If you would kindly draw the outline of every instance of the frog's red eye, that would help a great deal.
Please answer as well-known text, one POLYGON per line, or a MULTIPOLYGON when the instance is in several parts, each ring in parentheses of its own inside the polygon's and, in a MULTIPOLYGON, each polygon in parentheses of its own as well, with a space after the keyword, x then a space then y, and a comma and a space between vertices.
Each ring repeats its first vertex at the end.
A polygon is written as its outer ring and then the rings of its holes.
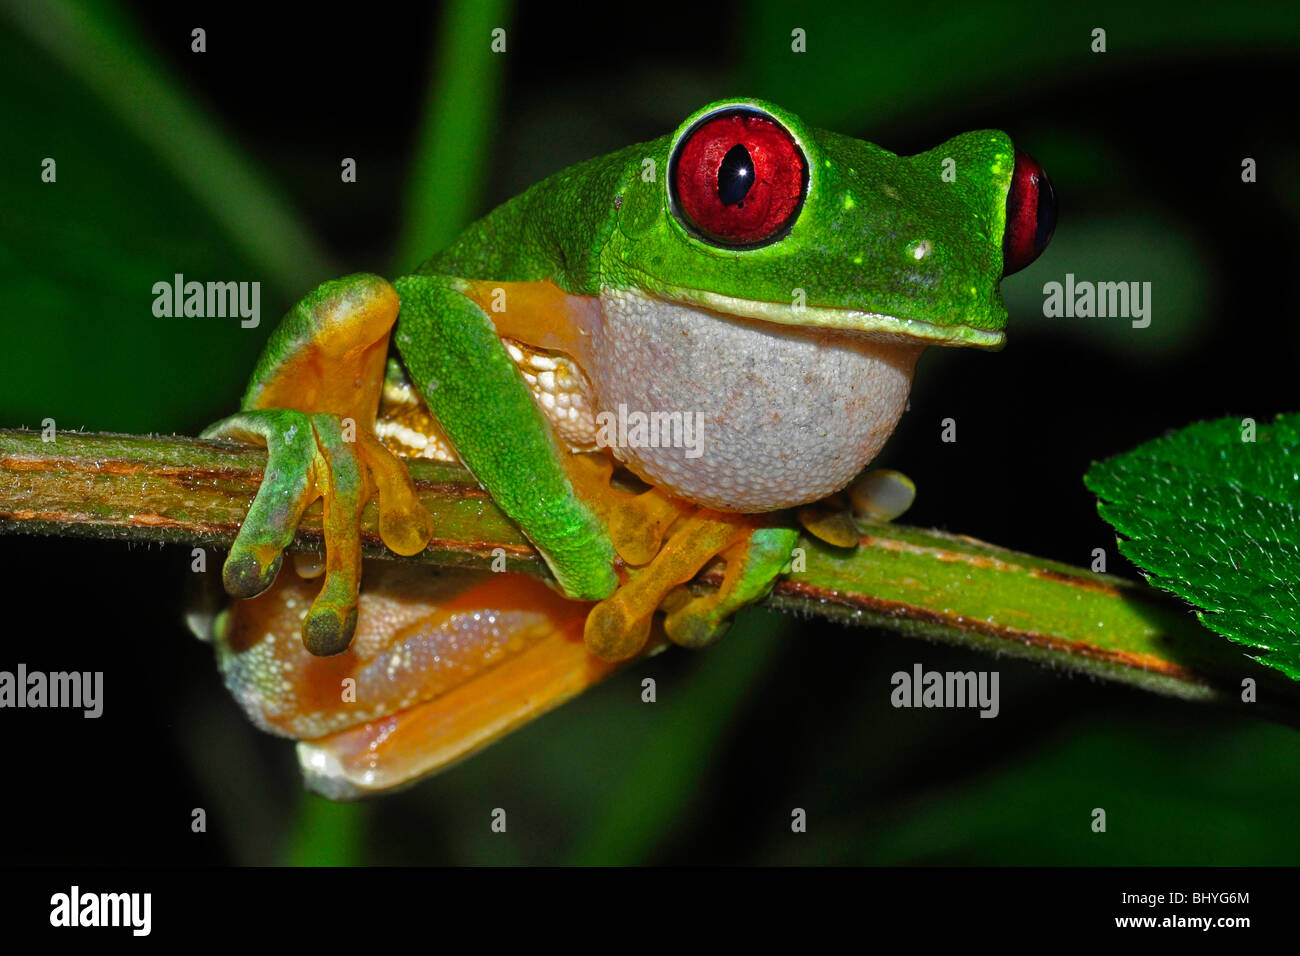
POLYGON ((1004 276, 1021 270, 1034 261, 1046 247, 1054 231, 1057 213, 1056 199, 1050 181, 1041 166, 1027 154, 1017 151, 1012 179, 1006 202, 1006 222, 1003 240, 1004 276))
POLYGON ((792 135, 769 115, 753 108, 737 108, 707 115, 680 138, 669 161, 669 187, 674 213, 690 231, 712 244, 733 248, 750 248, 768 244, 788 235, 803 205, 808 179, 807 161, 792 135))

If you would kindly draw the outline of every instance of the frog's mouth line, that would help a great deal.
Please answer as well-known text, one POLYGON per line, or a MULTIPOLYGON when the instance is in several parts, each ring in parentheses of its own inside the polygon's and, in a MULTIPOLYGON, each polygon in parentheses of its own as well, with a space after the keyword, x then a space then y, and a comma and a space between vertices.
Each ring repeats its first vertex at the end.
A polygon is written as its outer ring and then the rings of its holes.
POLYGON ((1005 346, 1005 334, 1000 331, 982 330, 963 325, 945 326, 884 314, 844 308, 806 307, 799 309, 789 304, 742 299, 701 290, 668 287, 657 291, 657 296, 686 305, 703 307, 716 312, 786 325, 809 326, 855 332, 884 334, 937 345, 963 346, 995 350, 1005 346))

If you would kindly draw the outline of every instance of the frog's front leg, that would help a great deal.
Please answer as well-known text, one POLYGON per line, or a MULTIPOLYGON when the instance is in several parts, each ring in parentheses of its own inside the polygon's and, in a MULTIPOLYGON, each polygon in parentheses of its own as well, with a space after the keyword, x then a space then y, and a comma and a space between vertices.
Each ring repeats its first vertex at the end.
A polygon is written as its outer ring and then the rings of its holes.
POLYGON ((522 530, 540 552, 568 597, 596 601, 611 594, 619 584, 615 569, 615 551, 607 530, 584 500, 576 494, 567 466, 568 452, 559 446, 551 427, 500 340, 496 327, 482 307, 449 279, 432 276, 407 276, 396 281, 403 305, 396 339, 408 371, 463 463, 488 490, 494 501, 522 530))
POLYGON ((654 488, 633 495, 612 486, 613 466, 603 455, 583 455, 574 457, 569 468, 583 497, 591 503, 610 531, 616 549, 626 564, 637 568, 628 582, 591 610, 583 634, 588 649, 602 659, 614 661, 630 658, 641 650, 649 637, 653 613, 661 609, 667 612, 663 627, 669 639, 679 645, 699 649, 724 635, 736 610, 765 597, 788 562, 798 536, 797 529, 779 523, 779 517, 725 513, 694 506, 654 488), (695 597, 683 586, 716 557, 725 560, 726 572, 717 592, 695 597))
POLYGON ((269 340, 238 414, 209 427, 202 437, 225 437, 267 445, 268 459, 263 482, 222 569, 225 587, 234 597, 249 598, 262 592, 273 582, 306 507, 323 497, 323 527, 326 555, 324 582, 302 624, 303 643, 313 654, 330 656, 347 648, 355 628, 361 563, 359 531, 361 510, 372 495, 379 494, 380 536, 393 551, 407 556, 423 550, 431 535, 431 520, 419 501, 405 466, 380 444, 373 429, 380 396, 389 334, 398 312, 398 298, 390 283, 377 276, 360 274, 324 283, 291 310, 269 340))

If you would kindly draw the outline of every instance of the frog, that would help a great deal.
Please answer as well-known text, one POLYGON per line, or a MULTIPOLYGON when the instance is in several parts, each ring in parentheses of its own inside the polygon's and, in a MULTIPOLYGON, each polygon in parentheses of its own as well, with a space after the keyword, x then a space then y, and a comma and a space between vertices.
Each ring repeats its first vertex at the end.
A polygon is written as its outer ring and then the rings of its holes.
POLYGON ((325 282, 302 299, 271 334, 237 412, 209 427, 202 437, 263 445, 268 455, 264 476, 222 568, 222 582, 233 601, 216 626, 219 659, 228 684, 255 723, 299 740, 299 759, 310 788, 342 800, 398 788, 464 758, 637 657, 673 644, 700 649, 724 636, 737 611, 764 598, 790 566, 800 531, 790 512, 839 494, 876 459, 907 407, 917 359, 932 345, 1000 350, 1008 321, 999 281, 1041 255, 1055 228, 1055 193, 1042 167, 1000 130, 967 131, 912 157, 818 128, 772 102, 744 97, 714 101, 688 115, 673 132, 561 170, 493 210, 408 274, 392 280, 365 272, 325 282), (535 547, 551 580, 468 568, 432 574, 425 566, 362 560, 361 510, 374 498, 382 544, 400 557, 419 555, 437 535, 404 461, 458 461, 535 547), (284 558, 306 508, 321 500, 324 554, 284 558), (720 567, 721 585, 704 591, 688 586, 707 565, 720 567))

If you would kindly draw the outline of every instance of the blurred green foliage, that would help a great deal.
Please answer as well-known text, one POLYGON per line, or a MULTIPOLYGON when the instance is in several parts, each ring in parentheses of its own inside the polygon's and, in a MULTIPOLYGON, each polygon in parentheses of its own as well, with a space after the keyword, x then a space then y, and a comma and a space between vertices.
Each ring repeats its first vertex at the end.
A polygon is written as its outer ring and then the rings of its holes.
MULTIPOLYGON (((1205 398, 1224 362, 1247 362, 1227 324, 1237 306, 1256 324, 1272 321, 1267 290, 1239 270, 1292 248, 1254 232, 1230 233, 1238 214, 1295 229, 1296 140, 1221 109, 1186 133, 1159 123, 1173 101, 1147 99, 1146 78, 1168 69, 1209 76, 1251 60, 1293 66, 1300 42, 1294 3, 1225 6, 1111 1, 1063 12, 1023 0, 968 5, 761 2, 612 9, 584 23, 542 5, 448 3, 431 20, 274 22, 263 9, 2 1, 0 121, 10 140, 0 154, 0 289, 10 361, 0 381, 0 424, 192 432, 232 408, 275 317, 331 270, 382 269, 433 249, 470 218, 564 165, 665 131, 705 100, 747 92, 788 105, 816 124, 906 150, 979 125, 1005 125, 1052 173, 1063 207, 1056 240, 1039 265, 1006 281, 1013 345, 999 357, 938 353, 923 360, 913 412, 890 446, 897 465, 920 479, 919 519, 1081 563, 1102 534, 1078 481, 1086 462, 1171 425, 1163 375, 1192 374, 1205 388, 1170 402, 1278 402, 1272 379, 1205 398), (1063 274, 1155 279, 1161 319, 1148 336, 1042 319, 1040 285, 1063 274), (153 318, 151 286, 174 275, 263 281, 263 325, 153 318), (959 400, 971 458, 939 459, 917 430, 959 400), (1231 198, 1240 155, 1257 152, 1268 175, 1248 202, 1231 198), (509 27, 509 54, 485 58, 484 21, 509 27), (339 186, 338 158, 361 155, 359 184, 339 186), (207 24, 210 53, 190 54, 189 28, 207 24), (1105 363, 1101 381, 1069 378, 1086 361, 1105 363), (1089 53, 1091 29, 1107 29, 1109 53, 1089 53), (45 156, 58 159, 57 186, 40 181, 45 156), (794 27, 807 30, 808 54, 789 52, 794 27), (1073 456, 1042 465, 1047 444, 1073 456), (1043 421, 1055 421, 1067 435, 1043 438, 1043 421)), ((722 645, 701 654, 668 653, 620 676, 432 781, 366 808, 328 806, 297 791, 290 747, 248 728, 196 648, 141 655, 131 666, 158 669, 181 758, 157 760, 156 790, 178 785, 208 806, 226 860, 241 862, 1219 863, 1294 863, 1300 852, 1292 811, 1300 795, 1294 732, 934 647, 751 612, 722 645), (999 668, 1004 714, 992 722, 965 713, 893 711, 887 676, 918 659, 935 669, 999 668), (508 834, 489 832, 489 811, 509 807, 508 834), (640 703, 642 677, 657 678, 660 703, 640 703), (1090 832, 1092 808, 1108 808, 1108 834, 1090 832), (808 833, 790 833, 791 808, 808 810, 808 833)), ((126 568, 76 586, 126 608, 121 626, 139 642, 182 642, 178 595, 126 568)), ((54 759, 12 808, 37 825, 39 790, 75 786, 54 759)), ((141 820, 133 838, 149 862, 194 852, 141 820)), ((1300 342, 1294 326, 1279 323, 1266 341, 1280 351, 1300 342)), ((1228 72, 1218 82, 1233 96, 1261 93, 1228 72)), ((18 569, 32 551, 5 538, 5 560, 18 569)), ((114 562, 157 572, 163 559, 121 555, 114 562)), ((67 634, 99 627, 68 609, 67 634)), ((1194 95, 1183 116, 1202 117, 1210 108, 1194 95)))

